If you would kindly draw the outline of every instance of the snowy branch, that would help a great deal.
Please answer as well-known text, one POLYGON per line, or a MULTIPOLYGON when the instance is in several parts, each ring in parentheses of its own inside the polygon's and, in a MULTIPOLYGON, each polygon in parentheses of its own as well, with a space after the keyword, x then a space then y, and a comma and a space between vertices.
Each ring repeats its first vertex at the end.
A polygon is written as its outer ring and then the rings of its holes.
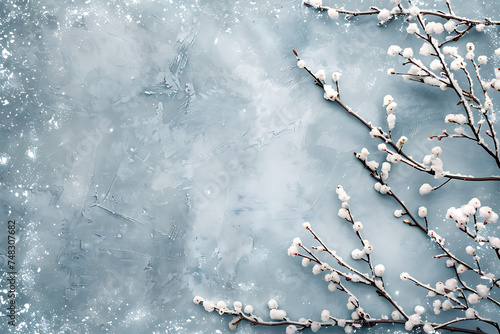
MULTIPOLYGON (((347 334, 358 328, 384 324, 402 325, 408 331, 433 333, 437 330, 467 333, 486 333, 478 327, 474 330, 466 328, 465 321, 477 321, 500 332, 499 323, 482 316, 482 310, 471 308, 478 303, 497 310, 500 304, 495 295, 500 287, 498 273, 491 272, 498 264, 482 260, 476 252, 482 251, 482 245, 487 244, 500 260, 500 240, 484 227, 498 223, 498 214, 475 198, 459 208, 449 208, 445 216, 455 221, 458 229, 474 242, 474 247, 447 240, 437 233, 439 224, 428 218, 427 208, 423 206, 416 208, 407 203, 391 189, 389 176, 393 164, 400 162, 419 172, 431 175, 444 182, 434 187, 426 183, 418 190, 422 196, 443 187, 452 180, 473 181, 500 181, 500 175, 476 177, 445 171, 440 157, 443 151, 440 146, 436 146, 419 162, 403 149, 408 137, 392 138, 397 116, 393 113, 398 105, 390 94, 382 98, 386 111, 387 126, 376 126, 362 116, 341 99, 339 90, 341 73, 335 72, 328 81, 325 70, 313 71, 299 56, 297 51, 293 50, 299 68, 303 69, 314 79, 314 83, 322 89, 325 99, 334 103, 368 129, 370 136, 379 139, 378 150, 387 156, 383 163, 368 159, 369 151, 365 148, 354 154, 371 176, 376 191, 393 199, 399 206, 393 215, 407 225, 424 233, 424 239, 440 253, 432 258, 445 260, 444 272, 452 275, 444 282, 438 282, 433 286, 423 283, 405 271, 400 274, 400 278, 411 282, 426 291, 428 297, 436 297, 431 303, 436 316, 449 310, 460 312, 462 317, 447 319, 442 315, 435 321, 427 320, 424 306, 416 305, 413 312, 405 311, 388 290, 384 281, 385 265, 373 263, 374 245, 363 237, 363 224, 355 219, 348 202, 350 198, 341 185, 335 190, 342 204, 337 214, 353 228, 353 237, 360 246, 352 251, 350 259, 344 259, 315 232, 307 222, 302 224, 318 245, 306 247, 300 238, 295 238, 287 251, 290 256, 300 258, 304 267, 312 263, 313 275, 323 274, 330 292, 339 291, 347 300, 346 307, 351 313, 350 319, 343 319, 332 315, 329 310, 322 310, 320 321, 302 318, 297 321, 291 321, 273 298, 268 302, 270 322, 253 314, 253 306, 247 305, 244 309, 241 302, 235 302, 232 310, 222 301, 214 303, 195 296, 194 303, 203 305, 208 312, 217 311, 222 315, 228 314, 234 316, 228 326, 233 330, 242 321, 264 326, 286 326, 286 333, 291 334, 308 328, 315 332, 324 327, 341 326, 347 334), (351 286, 364 286, 370 289, 391 307, 391 317, 383 315, 372 317, 368 312, 373 305, 363 306, 351 286), (357 260, 365 270, 354 264, 357 260), (465 249, 465 257, 460 256, 465 249)), ((386 53, 404 58, 403 65, 411 68, 406 72, 389 69, 387 74, 400 76, 407 81, 413 81, 440 88, 453 90, 459 112, 447 114, 444 118, 445 123, 457 125, 453 135, 443 130, 441 135, 430 135, 429 138, 443 139, 460 138, 473 142, 493 160, 500 170, 500 162, 498 136, 495 130, 495 112, 488 90, 500 91, 500 68, 496 71, 494 80, 485 81, 480 67, 488 62, 487 56, 476 56, 474 43, 467 43, 465 58, 460 55, 457 47, 450 46, 474 28, 480 32, 487 26, 499 26, 500 22, 489 19, 475 20, 456 15, 449 1, 444 1, 447 11, 418 9, 409 2, 407 8, 398 0, 392 0, 393 9, 371 7, 365 11, 352 11, 324 6, 321 0, 303 2, 308 7, 327 13, 334 20, 341 14, 347 19, 358 16, 376 16, 380 25, 399 17, 406 18, 407 32, 424 42, 418 53, 433 60, 427 63, 416 57, 412 49, 391 45, 386 53), (449 35, 440 42, 437 37, 446 30, 449 35), (466 59, 470 61, 471 67, 467 68, 466 59)), ((500 54, 500 48, 494 52, 500 54)))

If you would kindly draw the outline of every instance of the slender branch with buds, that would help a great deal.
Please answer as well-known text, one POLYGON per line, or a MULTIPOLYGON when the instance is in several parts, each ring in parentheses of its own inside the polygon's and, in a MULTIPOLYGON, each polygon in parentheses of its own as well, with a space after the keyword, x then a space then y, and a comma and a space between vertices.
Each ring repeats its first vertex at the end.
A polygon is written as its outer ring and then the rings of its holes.
POLYGON ((295 333, 306 328, 310 328, 314 331, 322 327, 339 326, 344 327, 346 332, 350 333, 353 328, 369 327, 379 324, 391 324, 404 325, 405 329, 410 330, 417 328, 422 329, 428 333, 441 329, 463 333, 485 333, 480 330, 476 331, 450 325, 471 320, 476 320, 492 326, 500 333, 497 322, 481 317, 478 312, 470 307, 470 303, 476 303, 483 299, 487 300, 498 306, 498 302, 488 295, 492 288, 484 285, 478 285, 475 290, 466 284, 461 275, 467 268, 449 251, 444 246, 443 240, 434 231, 429 231, 429 235, 438 243, 445 252, 444 256, 451 259, 456 278, 450 278, 444 283, 438 282, 435 288, 421 282, 405 272, 400 275, 400 279, 412 281, 418 286, 428 291, 430 297, 440 296, 444 301, 437 299, 433 302, 434 312, 438 314, 451 309, 464 311, 466 316, 441 323, 423 321, 424 306, 416 306, 413 314, 407 314, 387 290, 383 280, 385 270, 385 266, 381 264, 373 265, 370 255, 375 248, 362 235, 363 223, 354 220, 348 200, 350 199, 342 186, 338 186, 336 192, 342 204, 338 215, 351 225, 355 236, 361 243, 363 249, 354 249, 351 254, 352 260, 365 261, 371 273, 363 273, 337 254, 337 252, 329 247, 312 228, 310 222, 302 223, 305 228, 319 245, 311 247, 317 254, 304 245, 300 238, 295 238, 288 250, 288 255, 302 257, 302 264, 305 268, 312 262, 316 264, 311 268, 314 275, 325 273, 324 279, 328 284, 328 289, 332 292, 339 291, 347 294, 347 302, 346 307, 352 312, 351 319, 343 319, 332 316, 329 310, 323 310, 321 314, 321 321, 314 321, 309 319, 289 320, 286 311, 278 309, 278 303, 273 299, 268 302, 270 310, 270 318, 276 321, 265 321, 261 318, 253 314, 253 307, 248 305, 243 309, 242 303, 234 302, 234 309, 230 309, 224 301, 214 303, 195 296, 194 303, 202 303, 207 311, 217 310, 221 315, 226 314, 237 316, 230 322, 229 327, 233 329, 243 320, 255 325, 269 326, 288 325, 286 333, 295 333), (346 284, 361 284, 369 286, 392 306, 394 310, 391 315, 391 320, 387 317, 373 318, 361 305, 357 296, 348 289, 346 284), (336 261, 337 268, 320 259, 320 254, 327 254, 336 261), (454 261, 461 263, 457 267, 454 261))

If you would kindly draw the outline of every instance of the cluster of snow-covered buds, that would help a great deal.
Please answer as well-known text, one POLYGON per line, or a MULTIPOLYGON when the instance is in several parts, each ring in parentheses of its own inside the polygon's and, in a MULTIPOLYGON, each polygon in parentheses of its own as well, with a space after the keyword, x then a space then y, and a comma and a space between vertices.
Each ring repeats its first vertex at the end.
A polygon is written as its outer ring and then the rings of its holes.
MULTIPOLYGON (((488 237, 481 236, 479 232, 483 230, 486 224, 492 224, 498 222, 499 215, 488 206, 481 206, 481 202, 476 198, 472 198, 467 204, 463 205, 459 208, 451 207, 447 210, 446 217, 452 219, 456 222, 456 226, 462 231, 464 232, 476 242, 483 243, 488 242, 491 248, 496 251, 499 258, 500 258, 500 239, 493 236, 488 237), (472 216, 474 224, 473 229, 469 229, 468 225, 472 216), (478 217, 484 218, 480 221, 478 217)), ((475 250, 472 246, 467 246, 466 250, 469 255, 474 256, 474 260, 478 261, 475 250)))
MULTIPOLYGON (((203 297, 197 296, 192 300, 196 304, 202 304, 204 308, 207 312, 211 312, 217 310, 220 315, 229 314, 237 316, 229 323, 229 327, 231 330, 235 330, 238 323, 242 320, 258 323, 264 323, 263 319, 253 314, 254 310, 253 305, 246 305, 243 309, 243 304, 237 300, 233 304, 233 309, 229 308, 226 302, 220 300, 216 303, 206 300, 203 297)), ((268 300, 268 306, 270 310, 269 317, 273 320, 287 320, 286 311, 278 309, 278 304, 275 299, 268 300)))
MULTIPOLYGON (((425 56, 432 56, 436 57, 427 67, 421 60, 414 58, 414 52, 412 48, 407 48, 403 49, 397 45, 391 45, 388 49, 387 54, 393 56, 399 55, 409 61, 404 64, 411 64, 410 68, 406 74, 398 73, 392 67, 387 70, 387 74, 400 74, 406 80, 410 80, 419 81, 430 85, 440 87, 443 91, 452 85, 448 74, 444 69, 445 62, 443 58, 437 53, 440 47, 437 41, 432 37, 430 41, 425 41, 419 50, 419 54, 425 56), (437 74, 432 71, 439 71, 437 74)), ((442 49, 442 54, 451 56, 453 59, 449 64, 449 68, 453 71, 464 70, 467 64, 462 56, 460 56, 457 47, 445 46, 442 49)), ((488 56, 482 55, 477 57, 477 63, 475 60, 473 51, 476 47, 470 41, 467 45, 467 51, 466 59, 470 60, 478 73, 479 66, 487 64, 488 56)), ((483 91, 486 92, 490 87, 500 91, 500 69, 495 68, 494 78, 488 81, 480 81, 483 91)), ((492 103, 490 98, 486 95, 485 100, 483 113, 492 107, 492 103)), ((496 55, 500 55, 500 48, 494 51, 496 55)))
POLYGON ((481 230, 485 224, 492 223, 496 223, 499 217, 498 214, 493 211, 491 207, 485 206, 481 206, 481 202, 476 198, 472 198, 468 203, 464 205, 459 208, 452 207, 448 209, 446 214, 447 218, 450 218, 455 220, 458 228, 464 231, 471 216, 474 216, 475 226, 476 232, 481 230), (478 212, 480 217, 484 218, 484 221, 482 222, 477 221, 476 216, 478 212))
MULTIPOLYGON (((420 286, 428 290, 427 296, 432 298, 438 296, 443 297, 443 299, 434 299, 432 303, 433 310, 436 315, 440 314, 442 311, 446 311, 454 309, 465 310, 465 319, 478 319, 480 318, 477 311, 469 306, 463 300, 465 295, 463 293, 464 289, 459 287, 457 279, 453 278, 447 279, 445 283, 437 282, 434 289, 429 285, 425 285, 414 278, 407 273, 401 273, 401 280, 410 280, 416 283, 416 285, 420 286)), ((482 299, 487 298, 490 291, 489 287, 482 284, 478 284, 475 291, 467 296, 467 300, 469 304, 477 304, 482 299)), ((407 330, 411 330, 411 328, 406 328, 407 330)), ((408 323, 404 325, 407 327, 408 323)))

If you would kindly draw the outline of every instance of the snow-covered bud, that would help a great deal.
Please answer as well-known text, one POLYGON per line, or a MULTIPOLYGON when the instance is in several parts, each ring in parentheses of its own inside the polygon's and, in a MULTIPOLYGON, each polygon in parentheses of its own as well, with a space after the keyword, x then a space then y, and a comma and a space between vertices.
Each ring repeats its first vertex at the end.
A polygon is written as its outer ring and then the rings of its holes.
POLYGON ((358 221, 359 222, 355 222, 353 225, 353 229, 355 232, 359 232, 363 227, 363 224, 362 223, 358 221))
POLYGON ((425 26, 425 32, 428 34, 433 34, 434 32, 434 28, 436 24, 436 22, 432 21, 428 22, 425 26))
POLYGON ((465 315, 467 319, 475 319, 476 317, 476 311, 474 309, 470 308, 468 308, 467 310, 466 308, 465 315))
POLYGON ((443 47, 443 53, 449 55, 456 57, 458 57, 458 51, 457 47, 456 47, 447 46, 443 47))
POLYGON ((340 281, 340 277, 338 273, 334 271, 332 271, 330 275, 330 281, 332 282, 339 283, 340 281))
POLYGON ((500 91, 500 79, 494 79, 493 88, 499 91, 500 91))
POLYGON ((399 209, 398 209, 394 211, 394 216, 398 218, 402 216, 403 215, 403 211, 399 209))
POLYGON ((311 260, 307 258, 303 258, 302 261, 302 266, 307 267, 311 262, 311 260))
POLYGON ((385 271, 385 266, 381 264, 379 264, 375 266, 374 271, 375 275, 378 277, 382 277, 385 271))
POLYGON ((395 109, 397 107, 397 103, 395 102, 391 102, 386 108, 386 110, 387 114, 391 114, 395 109))
POLYGON ((461 264, 457 266, 456 270, 458 274, 460 274, 466 271, 468 269, 463 265, 461 264))
POLYGON ((477 293, 480 297, 485 298, 488 296, 490 290, 486 285, 480 284, 476 286, 477 293))
POLYGON ((241 302, 237 301, 236 300, 233 304, 234 310, 238 312, 240 312, 243 306, 241 302))
POLYGON ((421 206, 420 208, 419 206, 418 213, 419 217, 424 218, 427 216, 427 208, 423 206, 421 206))
POLYGON ((317 332, 321 327, 321 323, 314 321, 311 323, 311 327, 310 327, 312 332, 317 332))
POLYGON ((370 254, 373 250, 373 245, 369 244, 365 239, 366 242, 363 250, 365 254, 370 254))
POLYGON ((320 70, 316 72, 315 76, 318 80, 323 81, 327 80, 326 79, 326 75, 325 70, 320 70))
POLYGON ((440 294, 445 294, 445 289, 446 285, 441 282, 437 282, 435 286, 436 291, 440 294))
POLYGON ((397 153, 392 153, 394 154, 388 154, 386 158, 387 161, 394 163, 396 163, 402 160, 402 159, 401 155, 397 153))
POLYGON ((428 235, 438 243, 441 244, 443 242, 443 238, 433 230, 429 230, 428 233, 428 235))
MULTIPOLYGON (((377 19, 383 21, 387 21, 391 16, 391 14, 389 10, 384 8, 385 9, 380 10, 380 11, 377 16, 377 19)), ((399 52, 398 50, 397 54, 399 52)))
POLYGON ((486 56, 482 55, 478 57, 478 60, 479 64, 483 65, 487 64, 488 59, 487 58, 486 56))
POLYGON ((455 22, 451 19, 444 24, 444 27, 449 34, 455 30, 457 26, 455 22))
POLYGON ((434 59, 430 64, 430 68, 433 70, 441 70, 443 69, 441 61, 438 59, 434 59))
POLYGON ((401 136, 397 142, 396 145, 398 149, 401 149, 403 145, 407 140, 407 137, 405 136, 401 136))
POLYGON ((199 296, 195 296, 197 297, 194 297, 193 302, 196 304, 198 304, 204 301, 205 300, 201 297, 199 296))
POLYGON ((458 288, 457 281, 455 278, 449 278, 445 283, 445 287, 447 290, 454 291, 458 288))
POLYGON ((305 66, 306 65, 304 60, 300 60, 297 62, 297 66, 300 68, 304 68, 305 66))
POLYGON ((321 265, 317 264, 313 267, 312 271, 314 275, 316 275, 320 273, 321 271, 321 265))
POLYGON ((465 115, 461 114, 448 114, 445 118, 445 122, 448 123, 455 123, 460 124, 462 125, 467 123, 467 119, 465 115))
POLYGON ((390 95, 385 95, 384 98, 383 102, 383 106, 387 106, 394 101, 394 98, 390 95))
POLYGON ((299 254, 299 251, 297 245, 293 244, 288 248, 287 252, 289 256, 295 256, 299 254))
POLYGON ((489 240, 490 247, 493 247, 491 248, 498 250, 496 249, 500 249, 500 239, 496 237, 490 237, 489 240))
POLYGON ((374 128, 369 132, 371 133, 369 133, 372 138, 381 137, 382 133, 378 128, 374 128))
POLYGON ((442 154, 442 150, 441 147, 437 146, 432 149, 432 154, 437 157, 442 154))
POLYGON ((493 105, 493 104, 490 98, 488 97, 486 97, 484 105, 484 109, 487 111, 491 109, 493 105))
POLYGON ((483 24, 480 24, 476 25, 476 31, 481 32, 482 32, 485 27, 485 25, 483 24))
POLYGON ((203 301, 203 305, 205 310, 210 313, 211 312, 215 309, 215 304, 213 302, 209 301, 205 301, 207 300, 203 301))
POLYGON ((415 313, 419 315, 423 314, 425 312, 425 308, 423 306, 417 305, 414 310, 415 313))
POLYGON ((332 75, 332 79, 334 82, 338 82, 341 76, 341 73, 337 72, 334 72, 332 75))
POLYGON ((445 300, 442 304, 442 309, 445 311, 452 309, 453 306, 449 299, 445 300))
POLYGON ((433 158, 432 154, 427 154, 429 155, 424 156, 423 164, 427 166, 429 166, 431 163, 432 158, 433 158))
POLYGON ((390 68, 388 69, 387 70, 387 74, 390 75, 395 74, 395 72, 394 68, 390 68))
MULTIPOLYGON (((390 113, 388 114, 387 118, 387 121, 389 129, 390 130, 392 130, 395 126, 396 116, 394 114, 390 113)), ((389 106, 386 108, 389 108, 390 104, 389 106)), ((389 112, 389 110, 387 111, 389 112)))
POLYGON ((380 188, 380 192, 381 194, 385 194, 389 193, 391 189, 390 187, 386 185, 382 185, 380 188))
POLYGON ((338 96, 338 92, 330 85, 324 85, 324 87, 323 87, 325 92, 324 94, 324 98, 327 100, 335 101, 335 100, 338 96))
POLYGON ((439 34, 443 33, 444 29, 444 27, 442 23, 438 22, 434 25, 432 33, 439 35, 439 34))
POLYGON ((366 166, 373 171, 376 171, 379 166, 379 163, 373 160, 369 161, 366 161, 366 166))
POLYGON ((364 159, 365 161, 368 155, 369 155, 369 151, 365 148, 364 147, 361 151, 361 153, 358 153, 357 158, 359 158, 359 159, 364 161, 364 159))
POLYGON ((427 42, 424 42, 424 43, 418 52, 422 55, 426 56, 431 55, 434 51, 432 45, 427 42))
POLYGON ((471 304, 475 304, 479 303, 480 299, 481 299, 477 294, 473 293, 471 294, 467 297, 467 299, 471 304))
POLYGON ((414 17, 415 17, 419 15, 420 11, 418 7, 417 7, 414 6, 409 9, 409 14, 414 17))
POLYGON ((391 318, 394 320, 399 320, 401 315, 399 312, 400 311, 393 311, 391 314, 391 318))
POLYGON ((407 30, 406 28, 407 33, 411 34, 415 34, 415 33, 419 32, 419 31, 418 27, 416 23, 410 23, 407 28, 407 30))
POLYGON ((476 254, 476 253, 475 249, 471 246, 470 245, 466 247, 466 250, 467 254, 472 255, 470 256, 475 256, 476 254))
POLYGON ((311 228, 311 224, 309 222, 306 222, 302 223, 302 226, 307 229, 310 229, 311 228))
POLYGON ((387 148, 386 144, 382 143, 378 145, 378 150, 383 152, 384 151, 388 150, 387 149, 387 148))
POLYGON ((437 299, 433 301, 433 305, 432 303, 434 309, 440 309, 441 307, 441 301, 437 299))
POLYGON ((473 198, 467 203, 471 205, 476 209, 479 208, 481 205, 481 203, 479 199, 477 198, 473 198))
POLYGON ((274 320, 284 320, 286 317, 286 311, 282 310, 275 309, 271 309, 270 312, 270 318, 274 320))
POLYGON ((405 330, 409 331, 413 331, 413 329, 415 325, 414 323, 410 321, 406 321, 404 326, 405 330))
POLYGON ((331 316, 330 311, 326 310, 323 310, 321 314, 321 320, 324 322, 326 322, 330 320, 331 316))
POLYGON ((388 49, 387 54, 391 56, 395 56, 399 54, 402 50, 398 45, 391 45, 388 49))
POLYGON ((402 53, 403 57, 408 58, 412 58, 413 56, 413 52, 412 48, 405 48, 402 53))
POLYGON ((298 333, 298 328, 294 325, 290 325, 286 327, 286 332, 284 333, 289 334, 294 334, 298 333))
POLYGON ((293 245, 300 246, 302 245, 301 239, 298 237, 297 237, 293 239, 293 245))
POLYGON ((330 8, 327 12, 329 17, 332 19, 337 19, 339 16, 339 12, 338 14, 337 10, 330 8))
POLYGON ((344 219, 348 220, 350 219, 350 215, 348 211, 349 210, 347 210, 343 208, 341 208, 340 210, 339 208, 338 215, 339 217, 344 219))
POLYGON ((465 65, 462 58, 458 58, 454 60, 450 63, 450 69, 454 71, 457 71, 461 69, 465 68, 465 65))
POLYGON ((278 304, 276 300, 274 299, 272 299, 268 301, 268 305, 269 309, 276 309, 278 308, 278 304))
POLYGON ((426 183, 422 185, 419 190, 420 194, 423 195, 429 194, 433 189, 433 188, 430 184, 426 183))
POLYGON ((483 206, 479 208, 479 216, 483 217, 485 219, 485 223, 496 223, 499 217, 490 207, 486 206, 483 206))
POLYGON ((224 301, 220 300, 221 301, 218 301, 216 305, 218 307, 216 308, 223 309, 227 309, 227 305, 224 301))
POLYGON ((357 249, 356 249, 351 252, 351 255, 354 260, 358 260, 362 258, 365 254, 365 252, 361 250, 357 249))
POLYGON ((435 330, 432 324, 427 322, 427 323, 424 324, 423 329, 425 333, 435 333, 435 330))

